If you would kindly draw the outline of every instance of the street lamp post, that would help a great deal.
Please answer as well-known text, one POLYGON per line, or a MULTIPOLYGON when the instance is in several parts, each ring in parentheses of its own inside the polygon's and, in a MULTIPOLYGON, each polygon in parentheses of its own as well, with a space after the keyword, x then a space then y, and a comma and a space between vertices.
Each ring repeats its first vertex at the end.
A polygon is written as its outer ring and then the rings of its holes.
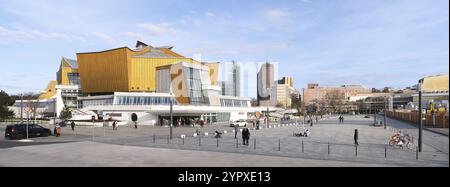
POLYGON ((21 124, 23 124, 23 93, 21 93, 21 113, 20 111, 21 117, 21 124))
POLYGON ((173 93, 171 88, 170 92, 170 96, 171 96, 169 100, 170 108, 170 125, 169 123, 170 127, 169 125, 170 132, 169 135, 170 133, 169 137, 171 141, 173 137, 173 99, 172 97, 173 93))
POLYGON ((267 129, 269 126, 269 106, 267 106, 267 110, 266 117, 267 121, 266 126, 267 129))
POLYGON ((388 98, 386 97, 385 96, 384 109, 385 107, 384 111, 385 109, 384 114, 384 129, 386 129, 386 127, 387 123, 386 125, 387 119, 387 102, 388 98))
POLYGON ((173 135, 173 128, 172 130, 173 126, 173 102, 171 97, 170 100, 170 139, 172 139, 173 135))
POLYGON ((419 152, 422 152, 422 134, 423 124, 423 120, 422 103, 422 92, 420 86, 419 88, 419 118, 420 116, 419 121, 419 135, 418 144, 419 152))

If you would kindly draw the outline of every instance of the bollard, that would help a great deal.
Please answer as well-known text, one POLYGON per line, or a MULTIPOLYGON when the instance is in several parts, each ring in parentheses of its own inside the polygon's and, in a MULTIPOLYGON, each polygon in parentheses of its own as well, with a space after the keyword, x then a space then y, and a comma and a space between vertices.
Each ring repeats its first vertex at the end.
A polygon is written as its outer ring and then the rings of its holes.
POLYGON ((304 151, 304 142, 302 140, 302 154, 304 151))
POLYGON ((185 138, 184 137, 182 138, 183 144, 182 145, 186 144, 185 143, 185 138))
POLYGON ((355 145, 355 155, 357 158, 357 145, 355 145))
POLYGON ((154 133, 153 138, 153 143, 155 143, 156 138, 154 133))
POLYGON ((385 143, 385 158, 387 158, 387 145, 385 143))
POLYGON ((330 155, 330 143, 328 143, 328 155, 330 155))
POLYGON ((416 160, 418 160, 419 154, 419 149, 416 148, 416 160))
POLYGON ((167 144, 169 144, 169 136, 167 136, 167 144))
POLYGON ((279 138, 278 147, 278 151, 282 150, 281 149, 281 140, 279 138))
POLYGON ((238 139, 236 139, 236 148, 238 148, 238 139))
POLYGON ((217 139, 217 147, 219 147, 219 139, 217 139))
POLYGON ((199 135, 199 146, 201 146, 201 137, 199 135))
POLYGON ((256 137, 254 140, 254 149, 256 149, 256 137))

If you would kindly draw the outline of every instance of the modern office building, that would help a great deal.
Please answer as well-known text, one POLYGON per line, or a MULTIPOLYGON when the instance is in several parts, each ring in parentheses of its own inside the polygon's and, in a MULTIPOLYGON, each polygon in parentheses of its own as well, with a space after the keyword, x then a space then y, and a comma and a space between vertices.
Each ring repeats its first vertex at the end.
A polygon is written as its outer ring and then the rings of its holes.
POLYGON ((294 87, 294 84, 293 77, 283 77, 282 79, 278 80, 278 84, 283 84, 287 85, 291 87, 294 87))
POLYGON ((261 67, 257 75, 257 97, 258 105, 261 106, 276 106, 271 101, 271 97, 272 89, 275 84, 274 65, 270 63, 266 63, 261 66, 261 67))
POLYGON ((234 61, 230 62, 232 63, 224 63, 223 66, 225 74, 223 78, 224 80, 221 81, 221 89, 222 95, 229 96, 239 97, 241 89, 240 90, 241 81, 240 83, 241 70, 240 65, 234 61))
MULTIPOLYGON (((449 97, 449 76, 450 75, 447 74, 443 75, 438 75, 425 77, 419 80, 419 85, 418 90, 422 90, 422 106, 427 106, 431 101, 433 102, 437 102, 448 103, 449 97)), ((413 99, 413 104, 417 107, 419 103, 419 96, 417 92, 412 95, 413 99)))
POLYGON ((287 84, 277 84, 273 86, 271 91, 271 105, 273 106, 277 106, 285 108, 291 108, 292 104, 292 93, 294 92, 294 88, 290 86, 287 84))

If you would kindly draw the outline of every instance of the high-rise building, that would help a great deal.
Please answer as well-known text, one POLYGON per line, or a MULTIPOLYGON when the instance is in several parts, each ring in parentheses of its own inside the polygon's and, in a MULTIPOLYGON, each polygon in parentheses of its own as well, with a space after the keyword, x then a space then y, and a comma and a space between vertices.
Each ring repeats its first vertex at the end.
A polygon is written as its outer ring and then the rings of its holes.
POLYGON ((240 95, 240 84, 241 86, 240 80, 240 76, 241 72, 239 64, 234 61, 230 62, 232 63, 225 63, 224 67, 225 69, 225 75, 224 79, 226 79, 221 82, 222 91, 222 95, 226 96, 230 96, 239 97, 240 95))
POLYGON ((287 85, 291 87, 295 87, 292 85, 294 85, 293 81, 293 77, 283 77, 282 79, 278 80, 278 84, 283 84, 287 85))
POLYGON ((274 85, 275 85, 274 76, 274 65, 270 63, 266 62, 268 63, 263 64, 260 69, 257 75, 257 97, 258 105, 261 106, 266 106, 271 105, 273 106, 270 101, 271 99, 271 90, 274 85))
POLYGON ((277 84, 273 86, 271 96, 271 104, 272 106, 276 106, 278 105, 280 107, 291 108, 292 104, 292 99, 291 95, 294 91, 294 88, 286 84, 277 84))

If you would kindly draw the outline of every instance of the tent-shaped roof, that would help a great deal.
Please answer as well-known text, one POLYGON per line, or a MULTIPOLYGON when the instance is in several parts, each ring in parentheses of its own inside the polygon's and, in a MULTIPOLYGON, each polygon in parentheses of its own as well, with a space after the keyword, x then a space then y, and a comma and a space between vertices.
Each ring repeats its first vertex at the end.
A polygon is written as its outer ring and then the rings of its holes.
POLYGON ((64 61, 65 61, 69 64, 72 69, 78 69, 78 64, 76 60, 71 59, 64 57, 63 56, 64 61))

